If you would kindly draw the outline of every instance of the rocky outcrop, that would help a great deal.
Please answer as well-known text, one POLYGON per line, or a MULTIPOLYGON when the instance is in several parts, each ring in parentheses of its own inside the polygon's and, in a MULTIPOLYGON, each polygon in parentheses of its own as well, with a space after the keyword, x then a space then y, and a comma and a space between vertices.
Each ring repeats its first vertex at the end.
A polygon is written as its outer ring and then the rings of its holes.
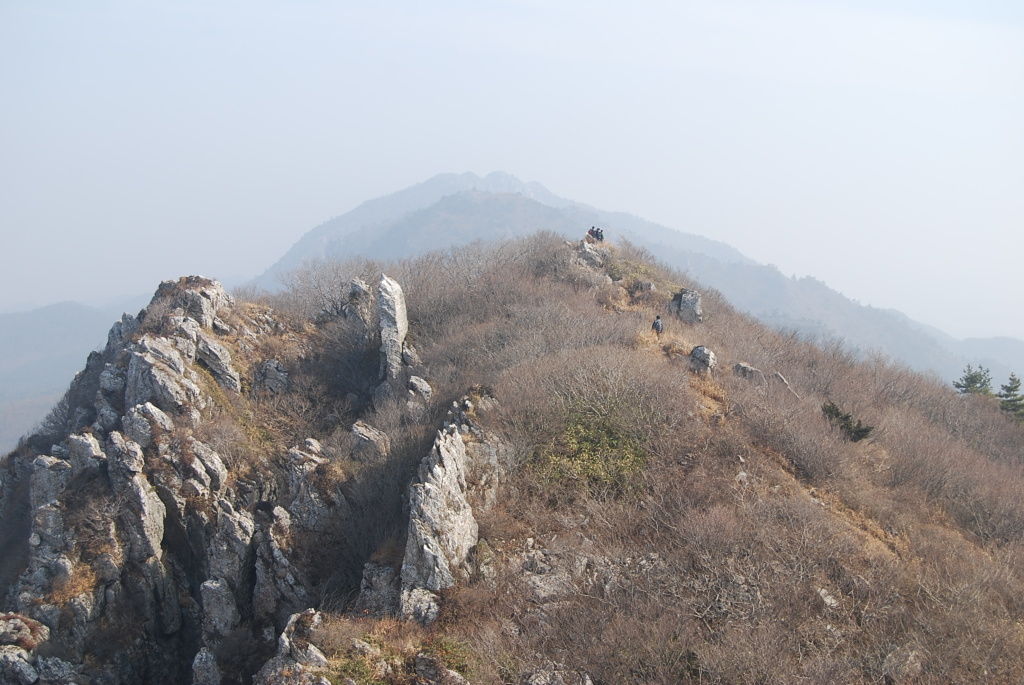
POLYGON ((439 607, 435 594, 454 585, 457 577, 468 578, 467 562, 471 551, 477 542, 478 526, 466 497, 466 450, 460 434, 453 427, 439 432, 429 455, 421 462, 417 480, 410 488, 410 517, 406 549, 401 571, 401 616, 428 624, 437 618, 439 607))
POLYGON ((309 641, 312 634, 322 621, 321 615, 312 608, 290 617, 285 628, 278 639, 276 655, 268 661, 259 671, 253 681, 254 685, 330 685, 330 681, 322 675, 329 664, 323 653, 309 641))
POLYGON ((702 323, 703 319, 702 302, 702 297, 700 292, 694 290, 683 288, 673 296, 671 307, 671 311, 677 315, 684 323, 691 324, 702 323))
POLYGON ((289 383, 289 374, 286 367, 279 361, 275 359, 271 359, 265 361, 260 368, 255 380, 256 386, 270 393, 275 395, 284 393, 288 389, 289 383))
POLYGON ((760 370, 745 362, 738 362, 733 367, 733 374, 738 377, 757 382, 762 385, 767 383, 764 373, 760 370))
POLYGON ((379 286, 378 301, 381 341, 381 353, 380 376, 382 380, 392 380, 398 378, 402 370, 403 361, 402 356, 403 348, 408 329, 408 321, 404 294, 400 285, 392 279, 382 274, 379 286))
POLYGON ((351 428, 351 434, 350 451, 354 459, 364 462, 372 462, 382 460, 390 454, 390 440, 385 433, 362 421, 357 421, 351 428))
POLYGON ((188 316, 197 321, 203 329, 211 329, 219 322, 221 328, 227 328, 217 317, 220 310, 233 304, 234 300, 224 290, 220 283, 200 276, 188 276, 175 281, 165 281, 160 284, 152 302, 161 302, 170 308, 181 308, 188 316))
POLYGON ((714 371, 717 367, 717 358, 713 351, 704 346, 697 346, 690 352, 690 366, 692 370, 698 373, 708 373, 714 371))

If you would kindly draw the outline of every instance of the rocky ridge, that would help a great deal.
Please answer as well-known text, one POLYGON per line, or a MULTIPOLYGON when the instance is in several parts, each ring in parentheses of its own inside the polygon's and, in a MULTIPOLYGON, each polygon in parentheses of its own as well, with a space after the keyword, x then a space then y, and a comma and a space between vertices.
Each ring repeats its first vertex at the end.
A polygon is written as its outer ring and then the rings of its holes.
MULTIPOLYGON (((281 682, 282 663, 295 672, 323 667, 311 644, 298 649, 289 637, 299 625, 308 632, 316 614, 302 613, 317 602, 298 538, 346 531, 350 509, 344 495, 319 475, 330 460, 312 437, 281 455, 266 455, 264 469, 237 473, 219 451, 196 436, 231 405, 233 395, 282 394, 291 382, 287 359, 263 357, 270 339, 284 337, 299 345, 301 336, 267 309, 239 308, 215 280, 191 277, 161 284, 151 304, 136 317, 126 315, 112 327, 106 348, 92 355, 68 395, 84 399, 66 418, 68 434, 37 455, 26 449, 10 454, 0 471, 0 520, 13 543, 1 580, 8 614, 0 626, 0 682, 225 683, 245 675, 239 654, 268 658, 256 682, 281 682)), ((460 424, 442 427, 410 490, 409 544, 401 569, 390 569, 398 591, 378 609, 428 622, 437 616, 437 593, 465 574, 478 531, 467 496, 464 412, 460 424)), ((380 344, 381 367, 375 402, 407 394, 410 410, 431 402, 430 382, 408 372, 416 352, 404 344, 408 326, 401 286, 384 275, 378 288, 379 332, 367 328, 369 287, 358 281, 351 286, 349 314, 362 323, 363 344, 380 344)), ((351 427, 348 460, 370 464, 389 455, 389 436, 361 420, 351 427)))

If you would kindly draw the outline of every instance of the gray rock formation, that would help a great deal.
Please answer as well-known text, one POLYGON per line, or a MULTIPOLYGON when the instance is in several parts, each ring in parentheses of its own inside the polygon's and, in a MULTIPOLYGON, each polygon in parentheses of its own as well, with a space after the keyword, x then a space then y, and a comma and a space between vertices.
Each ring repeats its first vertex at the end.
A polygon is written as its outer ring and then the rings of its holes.
POLYGON ((677 315, 684 323, 691 324, 702 323, 703 317, 701 295, 698 291, 684 288, 674 295, 671 305, 671 311, 677 315))
POLYGON ((264 362, 261 366, 256 377, 256 385, 272 394, 279 394, 283 393, 288 389, 289 381, 289 374, 286 368, 282 363, 275 359, 271 359, 264 362))
POLYGON ((458 577, 468 577, 467 560, 478 539, 478 526, 466 497, 466 451, 460 433, 450 428, 438 433, 432 452, 420 464, 417 481, 410 487, 410 517, 406 550, 401 571, 402 594, 400 612, 403 617, 428 623, 437 618, 438 604, 433 594, 452 586, 458 577))
POLYGON ((322 616, 312 608, 291 616, 278 640, 276 655, 266 663, 253 680, 254 685, 330 685, 330 681, 320 674, 327 669, 329 663, 321 651, 309 641, 312 633, 322 622, 322 616))
POLYGON ((353 459, 365 462, 374 462, 386 458, 390 452, 390 440, 385 433, 362 421, 357 421, 351 428, 351 444, 350 451, 353 459))
POLYGON ((153 301, 169 301, 171 307, 180 307, 189 316, 197 321, 203 329, 213 328, 219 312, 222 308, 232 305, 234 301, 224 290, 219 282, 199 276, 188 276, 175 281, 165 281, 160 284, 153 301))
POLYGON ((700 373, 708 373, 714 370, 717 366, 717 358, 713 351, 704 346, 698 346, 693 349, 690 354, 690 366, 693 371, 700 373))
POLYGON ((222 345, 210 336, 201 333, 197 335, 196 349, 196 358, 207 366, 217 382, 223 387, 237 392, 241 390, 241 386, 239 373, 234 369, 230 352, 222 345))
POLYGON ((144 449, 148 448, 154 442, 154 435, 168 434, 174 430, 174 423, 168 415, 150 402, 133 406, 128 410, 122 420, 124 433, 144 449))
POLYGON ((384 380, 396 379, 401 372, 403 361, 402 357, 403 347, 408 330, 408 321, 404 294, 400 285, 392 279, 382 274, 379 286, 378 300, 381 340, 381 356, 380 377, 384 380))
POLYGON ((738 362, 733 367, 733 374, 739 377, 755 381, 762 385, 767 383, 764 373, 760 370, 745 362, 738 362))

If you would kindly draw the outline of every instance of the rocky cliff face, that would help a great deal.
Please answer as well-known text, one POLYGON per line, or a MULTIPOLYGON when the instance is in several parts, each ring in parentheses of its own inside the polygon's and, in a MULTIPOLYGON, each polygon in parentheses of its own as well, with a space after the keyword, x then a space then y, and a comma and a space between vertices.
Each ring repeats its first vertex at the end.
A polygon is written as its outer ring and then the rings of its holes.
MULTIPOLYGON (((112 328, 105 350, 93 354, 72 385, 64 432, 42 449, 22 448, 7 457, 0 472, 0 535, 5 557, 0 564, 0 591, 6 613, 0 634, 0 683, 189 683, 242 682, 262 667, 264 682, 279 682, 275 668, 318 661, 307 648, 278 643, 296 631, 297 614, 318 603, 319 590, 307 550, 329 533, 337 546, 356 536, 353 509, 331 468, 335 462, 376 463, 388 457, 389 436, 367 423, 357 422, 343 451, 329 454, 312 438, 281 452, 256 455, 256 464, 242 465, 207 440, 244 401, 287 394, 295 358, 301 358, 305 337, 264 308, 237 305, 216 282, 194 276, 161 284, 151 304, 136 317, 126 316, 112 328), (276 354, 284 347, 298 354, 276 354)), ((478 530, 467 498, 467 453, 458 424, 441 429, 408 494, 408 542, 401 568, 370 566, 365 575, 391 575, 381 587, 392 594, 377 597, 378 610, 428 622, 437 616, 436 594, 465 572, 478 530)), ((403 344, 408 325, 401 286, 384 276, 377 293, 381 333, 379 402, 408 393, 407 410, 421 417, 432 396, 429 381, 409 372, 416 353, 403 344)), ((364 343, 372 342, 369 287, 353 283, 349 314, 363 324, 364 343)))

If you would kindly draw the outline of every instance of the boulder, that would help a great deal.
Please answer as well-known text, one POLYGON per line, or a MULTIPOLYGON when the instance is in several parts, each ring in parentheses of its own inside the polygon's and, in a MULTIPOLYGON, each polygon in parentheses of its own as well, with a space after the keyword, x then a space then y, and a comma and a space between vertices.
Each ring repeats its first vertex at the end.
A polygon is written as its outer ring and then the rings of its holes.
POLYGON ((392 279, 382 274, 379 287, 378 299, 381 339, 381 357, 380 376, 383 381, 397 378, 401 371, 403 362, 402 355, 405 338, 408 332, 408 321, 404 294, 400 285, 392 279))
POLYGON ((701 298, 701 294, 697 291, 684 288, 673 296, 671 307, 672 312, 676 314, 684 323, 691 324, 702 323, 703 317, 701 298))
POLYGON ((741 378, 757 381, 760 384, 766 384, 766 379, 764 373, 760 370, 745 362, 738 362, 733 367, 733 374, 741 378))
POLYGON ((408 386, 410 391, 415 398, 417 396, 425 402, 429 402, 432 394, 432 389, 428 382, 419 376, 410 376, 408 386))
POLYGON ((713 351, 704 346, 698 346, 693 349, 690 354, 690 365, 691 369, 699 373, 707 373, 713 371, 717 366, 717 358, 713 351))
POLYGON ((362 421, 358 421, 351 427, 351 437, 350 449, 353 459, 365 462, 372 462, 379 461, 387 457, 390 452, 390 440, 385 433, 362 421))

